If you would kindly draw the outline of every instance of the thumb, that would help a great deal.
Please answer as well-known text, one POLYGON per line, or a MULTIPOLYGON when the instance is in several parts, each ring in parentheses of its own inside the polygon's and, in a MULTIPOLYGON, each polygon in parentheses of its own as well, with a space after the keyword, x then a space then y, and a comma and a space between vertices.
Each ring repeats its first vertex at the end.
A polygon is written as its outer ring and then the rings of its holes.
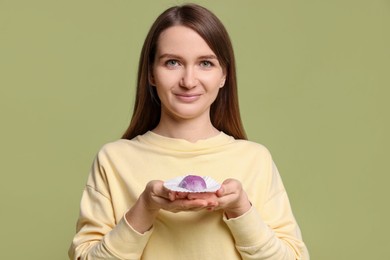
POLYGON ((222 184, 221 186, 216 192, 216 194, 218 197, 222 197, 224 195, 225 191, 224 187, 223 186, 222 184))
POLYGON ((218 197, 226 196, 227 195, 234 192, 236 189, 234 184, 238 182, 237 181, 233 179, 229 178, 224 181, 223 182, 220 188, 220 189, 217 190, 216 193, 218 197))

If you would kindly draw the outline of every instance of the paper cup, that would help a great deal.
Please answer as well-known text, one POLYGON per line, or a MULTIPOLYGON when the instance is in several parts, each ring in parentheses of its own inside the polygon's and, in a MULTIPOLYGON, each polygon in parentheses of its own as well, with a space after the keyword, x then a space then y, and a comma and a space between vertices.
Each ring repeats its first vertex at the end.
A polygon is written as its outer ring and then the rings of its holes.
POLYGON ((210 192, 214 192, 218 190, 221 186, 219 183, 210 177, 206 176, 203 176, 203 180, 204 179, 206 184, 206 188, 198 191, 193 191, 183 188, 179 187, 179 183, 187 176, 180 176, 175 178, 165 181, 163 185, 168 189, 172 191, 183 192, 191 193, 210 192))

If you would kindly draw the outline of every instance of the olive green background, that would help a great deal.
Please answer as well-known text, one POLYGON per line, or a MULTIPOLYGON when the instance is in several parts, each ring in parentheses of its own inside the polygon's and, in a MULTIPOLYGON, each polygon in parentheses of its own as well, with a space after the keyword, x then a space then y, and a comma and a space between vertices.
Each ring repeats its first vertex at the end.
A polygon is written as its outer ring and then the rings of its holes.
MULTIPOLYGON (((256 1, 195 1, 213 10, 226 25, 234 44, 238 66, 239 90, 242 116, 250 139, 263 144, 269 148, 280 171, 289 194, 295 214, 313 260, 334 260, 385 259, 388 255, 389 231, 389 153, 390 21, 390 1, 378 0, 300 0, 296 1, 260 0, 256 1)), ((1 209, 1 259, 67 259, 67 250, 74 234, 80 198, 93 157, 103 144, 119 138, 128 124, 134 99, 134 88, 139 54, 142 43, 149 27, 158 14, 178 1, 85 0, 41 1, 0 0, 0 57, 1 181, 0 187, 1 209)))

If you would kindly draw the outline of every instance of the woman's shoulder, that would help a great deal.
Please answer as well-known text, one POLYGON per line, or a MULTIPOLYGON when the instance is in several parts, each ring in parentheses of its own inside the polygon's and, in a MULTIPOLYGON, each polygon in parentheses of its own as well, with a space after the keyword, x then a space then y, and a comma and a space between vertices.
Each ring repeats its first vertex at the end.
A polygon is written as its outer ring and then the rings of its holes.
POLYGON ((262 149, 268 150, 267 147, 263 144, 259 142, 247 139, 235 139, 234 143, 237 145, 246 146, 255 149, 262 149))
POLYGON ((269 150, 264 144, 253 141, 251 140, 237 139, 234 141, 234 145, 249 152, 255 152, 270 156, 270 152, 269 150))
POLYGON ((98 152, 98 156, 113 154, 122 153, 127 152, 127 153, 134 149, 134 146, 135 148, 137 142, 133 140, 123 139, 116 139, 118 140, 111 141, 106 143, 102 145, 98 152))

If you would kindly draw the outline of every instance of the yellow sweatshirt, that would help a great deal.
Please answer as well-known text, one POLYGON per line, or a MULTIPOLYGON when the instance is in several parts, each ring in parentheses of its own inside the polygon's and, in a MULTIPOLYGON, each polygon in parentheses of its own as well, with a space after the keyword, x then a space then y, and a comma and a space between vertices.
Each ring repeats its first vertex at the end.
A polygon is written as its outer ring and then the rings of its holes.
POLYGON ((267 149, 262 145, 244 140, 236 140, 222 132, 214 137, 194 143, 184 140, 165 137, 152 132, 148 132, 131 140, 119 140, 105 145, 99 152, 94 161, 82 198, 76 234, 69 250, 70 259, 133 259, 156 260, 205 260, 272 259, 276 260, 309 259, 308 251, 302 240, 300 230, 292 213, 287 195, 278 172, 267 149), (173 213, 161 210, 151 230, 141 235, 125 221, 124 214, 135 202, 150 180, 166 180, 191 173, 202 176, 209 176, 221 183, 228 178, 234 178, 240 180, 252 204, 252 208, 246 213, 238 218, 226 219, 221 211, 206 211, 173 213))

